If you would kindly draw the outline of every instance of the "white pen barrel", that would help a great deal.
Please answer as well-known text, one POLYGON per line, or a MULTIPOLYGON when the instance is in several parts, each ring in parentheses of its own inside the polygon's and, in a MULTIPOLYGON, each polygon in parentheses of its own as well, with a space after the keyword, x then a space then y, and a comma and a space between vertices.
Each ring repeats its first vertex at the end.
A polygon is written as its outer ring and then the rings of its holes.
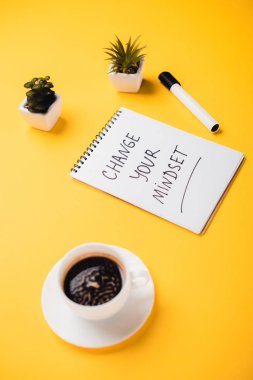
POLYGON ((170 90, 189 110, 207 127, 210 132, 216 132, 219 128, 219 123, 210 115, 182 88, 180 83, 177 80, 170 72, 164 71, 158 77, 162 84, 170 90))
POLYGON ((171 86, 170 91, 189 109, 207 128, 212 132, 214 132, 218 130, 219 126, 218 122, 199 105, 178 83, 176 83, 171 86))
POLYGON ((194 100, 178 83, 176 83, 171 86, 170 90, 189 110, 210 130, 208 131, 214 132, 218 130, 219 125, 218 121, 213 118, 209 113, 194 100))

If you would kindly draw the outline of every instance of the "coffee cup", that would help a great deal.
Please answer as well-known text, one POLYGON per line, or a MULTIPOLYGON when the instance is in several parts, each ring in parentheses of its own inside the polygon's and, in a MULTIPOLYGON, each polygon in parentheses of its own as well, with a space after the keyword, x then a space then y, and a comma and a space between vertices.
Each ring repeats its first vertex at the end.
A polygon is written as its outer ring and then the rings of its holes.
MULTIPOLYGON (((101 243, 88 243, 77 246, 67 253, 65 255, 61 260, 58 269, 58 274, 57 283, 59 296, 68 308, 77 316, 89 320, 100 320, 108 318, 119 312, 123 308, 127 301, 131 290, 137 288, 141 287, 146 285, 150 278, 148 270, 136 267, 127 260, 123 249, 115 246, 101 243), (91 305, 83 304, 73 301, 66 292, 65 285, 66 279, 71 270, 79 265, 79 263, 84 263, 92 260, 90 259, 109 261, 117 268, 120 275, 120 287, 116 295, 111 297, 111 299, 100 304, 91 305)), ((93 277, 93 281, 88 282, 97 288, 98 286, 93 277)), ((82 283, 79 281, 78 288, 82 287, 82 283)), ((89 295, 92 303, 92 291, 89 295)), ((79 275, 83 277, 83 272, 79 275)))

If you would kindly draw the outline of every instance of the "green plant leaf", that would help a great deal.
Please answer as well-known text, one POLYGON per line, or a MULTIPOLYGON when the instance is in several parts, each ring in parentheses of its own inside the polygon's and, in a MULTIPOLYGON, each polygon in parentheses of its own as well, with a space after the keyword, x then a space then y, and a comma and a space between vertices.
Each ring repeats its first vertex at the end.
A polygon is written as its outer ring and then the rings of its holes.
POLYGON ((52 82, 48 82, 44 84, 46 85, 43 87, 47 88, 51 88, 54 87, 53 83, 52 82))
POLYGON ((38 84, 34 84, 32 88, 33 90, 37 90, 41 88, 41 84, 40 83, 38 84))
POLYGON ((31 82, 26 82, 24 85, 25 88, 31 88, 32 84, 31 82))
POLYGON ((125 51, 124 47, 122 43, 116 34, 116 38, 119 52, 121 52, 123 56, 124 54, 125 56, 125 51))
POLYGON ((32 97, 32 96, 36 95, 36 91, 32 90, 31 90, 27 92, 26 93, 27 98, 28 97, 32 97))

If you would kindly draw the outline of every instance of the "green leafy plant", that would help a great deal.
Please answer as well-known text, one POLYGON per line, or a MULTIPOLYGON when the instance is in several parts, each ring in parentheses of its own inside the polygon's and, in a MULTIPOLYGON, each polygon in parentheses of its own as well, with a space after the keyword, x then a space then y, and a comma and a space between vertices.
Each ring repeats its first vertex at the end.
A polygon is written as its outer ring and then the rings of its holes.
POLYGON ((49 82, 50 76, 46 76, 44 77, 35 77, 30 81, 24 84, 24 87, 30 89, 26 94, 27 98, 27 102, 25 106, 30 112, 37 113, 46 113, 51 104, 56 100, 56 96, 54 91, 51 88, 55 87, 52 82, 49 82))
POLYGON ((107 58, 111 63, 111 72, 120 73, 133 74, 137 72, 141 62, 145 56, 142 52, 145 46, 140 47, 140 45, 138 41, 140 36, 139 36, 132 42, 130 37, 124 48, 124 46, 120 39, 116 36, 116 42, 110 42, 110 47, 104 49, 109 58, 107 58))

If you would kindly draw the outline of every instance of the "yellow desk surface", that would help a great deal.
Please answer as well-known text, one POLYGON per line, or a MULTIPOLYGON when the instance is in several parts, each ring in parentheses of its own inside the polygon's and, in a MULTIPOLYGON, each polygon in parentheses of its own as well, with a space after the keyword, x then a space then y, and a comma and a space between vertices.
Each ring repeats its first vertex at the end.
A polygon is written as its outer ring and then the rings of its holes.
POLYGON ((1 203, 0 328, 1 332, 0 361, 0 376, 2 380, 95 379, 248 380, 253 379, 252 225, 252 179, 253 139, 252 116, 253 2, 249 0, 203 1, 158 0, 154 1, 27 1, 1 0, 0 45, 1 147, 0 151, 1 173, 0 199, 1 203), (122 105, 202 137, 244 152, 247 159, 204 236, 196 235, 128 204, 71 179, 68 171, 79 155, 113 112, 122 105), (133 340, 116 349, 96 352, 78 348, 64 342, 50 330, 43 317, 41 307, 41 289, 48 271, 69 250, 79 244, 93 241, 109 243, 130 249, 144 261, 152 273, 156 290, 156 303, 152 320, 147 328, 133 340), (109 82, 103 49, 116 34, 123 39, 141 34, 142 41, 147 45, 145 80, 138 94, 117 93, 109 82), (49 134, 29 127, 21 117, 17 109, 25 94, 23 84, 34 76, 51 75, 56 90, 63 98, 62 118, 49 134), (189 92, 221 123, 221 133, 213 135, 158 81, 157 75, 164 70, 171 71, 189 92))

